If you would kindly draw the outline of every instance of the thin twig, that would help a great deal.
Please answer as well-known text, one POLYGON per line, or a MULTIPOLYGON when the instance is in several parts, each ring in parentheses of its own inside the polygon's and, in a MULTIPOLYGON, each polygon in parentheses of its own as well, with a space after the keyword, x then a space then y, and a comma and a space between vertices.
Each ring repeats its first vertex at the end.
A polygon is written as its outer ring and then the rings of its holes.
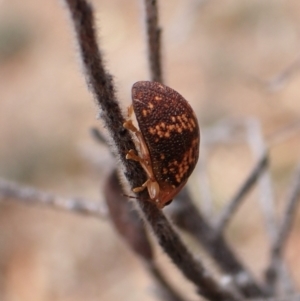
POLYGON ((213 216, 214 210, 213 201, 211 193, 210 181, 209 176, 208 176, 206 167, 207 163, 207 158, 206 149, 204 146, 200 151, 201 155, 199 159, 198 167, 197 169, 199 172, 199 182, 201 198, 201 210, 205 217, 209 219, 214 217, 213 216))
MULTIPOLYGON (((279 229, 275 212, 274 204, 274 200, 271 177, 270 173, 267 170, 261 177, 258 184, 260 193, 260 204, 264 217, 267 233, 269 237, 271 246, 273 246, 279 234, 279 229)), ((246 124, 248 132, 248 141, 251 148, 253 152, 256 157, 260 156, 262 153, 266 151, 266 146, 263 139, 262 134, 261 128, 259 122, 255 119, 249 119, 246 124)), ((284 285, 287 287, 293 287, 293 282, 290 274, 286 265, 282 260, 278 260, 278 257, 273 259, 271 255, 271 261, 274 260, 275 264, 277 264, 278 268, 277 272, 285 275, 280 279, 284 280, 284 285)), ((271 270, 267 270, 266 277, 268 288, 274 295, 276 288, 276 278, 271 270)))
POLYGON ((227 204, 220 214, 216 224, 216 230, 219 234, 225 230, 228 223, 233 215, 241 204, 245 197, 251 190, 267 167, 268 161, 268 153, 264 152, 259 160, 255 165, 252 170, 238 190, 233 197, 227 204))
MULTIPOLYGON (((271 176, 269 171, 265 169, 265 171, 259 179, 258 183, 259 193, 259 198, 260 204, 264 218, 265 222, 266 229, 272 245, 277 234, 277 224, 274 205, 274 194, 273 192, 271 176)), ((261 129, 260 124, 257 119, 248 119, 245 124, 247 129, 247 139, 250 147, 254 155, 257 160, 267 151, 267 147, 264 142, 261 129)))
POLYGON ((247 301, 300 301, 300 294, 291 294, 286 296, 280 297, 265 298, 261 299, 262 298, 256 299, 247 299, 247 301))
POLYGON ((144 2, 146 13, 147 38, 148 46, 148 55, 150 67, 151 79, 153 81, 159 82, 163 82, 162 76, 161 59, 161 29, 158 24, 158 15, 157 0, 144 0, 144 2))
POLYGON ((297 59, 284 69, 276 75, 271 78, 270 80, 266 81, 266 88, 271 92, 275 92, 281 89, 285 86, 287 82, 294 74, 300 70, 300 57, 297 58, 297 59))
POLYGON ((283 142, 299 133, 300 127, 300 119, 298 118, 293 121, 292 121, 288 124, 278 129, 273 133, 272 133, 266 137, 266 140, 268 144, 269 148, 275 145, 283 142))
POLYGON ((263 79, 249 74, 244 74, 244 79, 250 84, 255 86, 261 90, 273 93, 275 93, 281 90, 286 86, 288 82, 300 69, 300 57, 298 56, 293 62, 268 80, 263 79))
MULTIPOLYGON (((146 180, 146 176, 140 165, 131 160, 126 160, 126 154, 131 149, 136 149, 128 131, 123 128, 124 119, 117 101, 115 95, 111 76, 107 72, 104 68, 102 57, 96 41, 96 36, 94 26, 94 19, 92 7, 85 0, 65 0, 73 22, 79 46, 81 56, 89 85, 101 110, 101 116, 110 134, 115 147, 114 152, 121 162, 123 166, 125 176, 132 187, 138 187, 146 180)), ((139 195, 138 203, 144 216, 150 225, 160 244, 165 251, 171 258, 184 275, 198 287, 198 292, 210 300, 238 300, 238 296, 234 293, 223 288, 212 278, 200 262, 195 260, 180 239, 163 214, 155 205, 148 201, 149 197, 147 191, 142 191, 139 195)))
MULTIPOLYGON (((267 272, 268 276, 276 283, 277 280, 281 278, 280 275, 282 260, 283 251, 286 246, 287 239, 291 231, 293 221, 294 221, 299 203, 300 195, 300 164, 298 164, 293 177, 289 193, 288 194, 287 201, 285 209, 283 213, 282 221, 279 228, 277 237, 272 246, 270 255, 271 259, 267 272)), ((286 287, 292 287, 289 283, 286 287)), ((285 279, 280 279, 286 281, 286 276, 285 279)))
POLYGON ((88 201, 84 199, 80 198, 65 198, 49 193, 44 192, 30 187, 21 186, 15 183, 0 179, 0 200, 7 200, 5 199, 13 200, 19 203, 25 204, 38 205, 46 206, 56 210, 62 210, 71 212, 81 214, 103 218, 107 218, 107 210, 104 204, 96 202, 88 201))
POLYGON ((106 145, 107 145, 107 141, 103 134, 102 133, 98 128, 94 127, 90 129, 90 133, 92 137, 96 141, 101 144, 106 145))

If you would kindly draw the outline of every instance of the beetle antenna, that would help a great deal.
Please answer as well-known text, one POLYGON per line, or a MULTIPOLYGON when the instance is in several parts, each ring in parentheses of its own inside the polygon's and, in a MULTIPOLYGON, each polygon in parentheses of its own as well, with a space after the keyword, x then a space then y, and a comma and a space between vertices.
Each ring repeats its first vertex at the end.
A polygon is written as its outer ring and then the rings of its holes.
POLYGON ((139 199, 137 197, 128 195, 126 194, 122 194, 122 196, 124 196, 128 198, 135 199, 139 199))

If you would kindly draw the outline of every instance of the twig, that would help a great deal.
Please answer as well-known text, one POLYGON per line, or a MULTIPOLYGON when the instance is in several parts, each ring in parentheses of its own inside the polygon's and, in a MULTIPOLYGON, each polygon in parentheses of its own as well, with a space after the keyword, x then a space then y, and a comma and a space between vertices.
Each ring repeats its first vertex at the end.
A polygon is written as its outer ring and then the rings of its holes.
POLYGON ((200 151, 201 155, 199 159, 198 167, 199 175, 199 182, 201 197, 201 210, 205 217, 208 218, 212 218, 213 216, 214 211, 213 200, 211 195, 210 184, 210 180, 207 174, 206 163, 207 165, 207 158, 206 149, 204 146, 200 151))
MULTIPOLYGON (((261 177, 259 181, 260 197, 260 203, 264 217, 267 233, 270 239, 271 246, 273 246, 279 234, 279 230, 275 212, 274 204, 274 200, 271 177, 267 170, 261 177)), ((266 147, 262 135, 260 125, 258 121, 254 119, 247 120, 248 141, 253 152, 256 157, 260 156, 264 152, 266 151, 266 147)), ((271 262, 273 259, 276 265, 277 263, 279 268, 277 272, 281 274, 282 272, 284 275, 284 282, 287 287, 292 287, 293 282, 287 268, 285 263, 281 260, 277 260, 279 257, 272 259, 271 255, 271 262)), ((276 280, 271 270, 267 270, 266 274, 266 278, 269 291, 270 289, 274 295, 276 286, 276 280)))
POLYGON ((254 85, 261 90, 273 93, 275 93, 279 91, 285 87, 289 79, 290 80, 300 69, 300 57, 297 57, 291 64, 287 66, 281 71, 268 80, 262 79, 256 76, 255 76, 248 74, 244 74, 244 79, 252 85, 254 85))
MULTIPOLYGON (((275 214, 274 199, 272 187, 272 183, 270 174, 267 170, 262 176, 259 181, 260 195, 260 203, 264 216, 266 227, 272 246, 276 240, 279 234, 279 230, 275 214)), ((266 147, 262 137, 260 125, 256 119, 252 119, 247 122, 248 134, 248 140, 251 147, 255 155, 258 156, 265 151, 266 147)), ((293 292, 292 288, 293 286, 293 281, 286 265, 284 261, 278 257, 273 259, 271 256, 271 261, 274 260, 275 264, 278 268, 277 272, 280 277, 281 281, 281 285, 285 287, 288 293, 293 292)), ((269 289, 274 295, 276 288, 276 278, 272 274, 271 270, 267 270, 266 274, 266 278, 269 289)))
MULTIPOLYGON (((130 149, 136 149, 128 131, 123 128, 124 119, 115 96, 111 77, 104 68, 102 57, 97 45, 94 27, 94 20, 92 8, 85 0, 65 0, 74 24, 75 30, 79 45, 81 55, 89 85, 102 112, 101 116, 108 130, 115 145, 115 153, 123 165, 125 176, 132 187, 138 187, 146 180, 146 176, 140 165, 131 160, 126 160, 125 156, 130 149)), ((182 242, 161 211, 153 204, 149 202, 149 196, 146 190, 139 194, 138 204, 144 216, 149 223, 161 246, 185 276, 197 286, 199 293, 211 300, 233 300, 238 300, 238 296, 234 293, 223 288, 211 277, 200 262, 195 260, 182 242)))
POLYGON ((285 141, 290 138, 299 133, 300 127, 300 120, 298 117, 297 119, 282 127, 277 130, 273 133, 266 137, 267 142, 269 147, 271 147, 284 141, 285 141))
POLYGON ((0 200, 12 199, 19 203, 37 205, 41 205, 49 207, 53 209, 58 210, 56 209, 82 214, 103 218, 107 218, 107 210, 104 204, 96 202, 88 201, 84 199, 80 198, 65 198, 52 194, 37 190, 33 188, 21 186, 15 183, 0 179, 0 200))
POLYGON ((148 51, 148 55, 150 67, 151 79, 153 81, 159 82, 163 82, 162 76, 161 59, 161 39, 160 41, 161 33, 161 29, 158 24, 158 15, 157 0, 144 0, 144 3, 146 11, 146 19, 147 33, 148 51))
POLYGON ((95 141, 99 142, 100 144, 107 145, 107 141, 103 134, 102 134, 98 128, 93 127, 93 128, 90 129, 90 133, 92 137, 93 137, 95 141))
POLYGON ((250 191, 257 182, 259 178, 266 168, 268 163, 268 156, 267 152, 264 152, 259 160, 255 165, 250 173, 246 179, 243 183, 239 188, 235 195, 227 204, 220 214, 216 224, 216 230, 219 234, 224 231, 230 219, 237 209, 241 204, 245 197, 250 191))
POLYGON ((296 60, 276 75, 271 78, 270 80, 266 81, 266 85, 267 89, 271 92, 275 92, 283 88, 284 86, 287 82, 300 68, 300 58, 299 56, 296 60))
MULTIPOLYGON (((271 257, 270 263, 267 272, 268 276, 272 278, 275 284, 280 275, 282 256, 283 251, 286 245, 287 239, 289 235, 291 230, 292 224, 296 215, 297 209, 298 204, 299 206, 300 192, 300 164, 298 164, 293 177, 291 186, 288 195, 287 199, 287 203, 283 214, 282 221, 279 228, 277 237, 272 246, 271 251, 270 257, 271 257)), ((288 284, 288 288, 292 285, 288 284)), ((285 281, 287 279, 281 279, 285 281)))
MULTIPOLYGON (((274 197, 273 193, 272 182, 270 173, 266 170, 259 179, 258 186, 260 199, 259 197, 260 204, 264 218, 265 222, 266 229, 272 245, 277 234, 277 225, 274 206, 274 197)), ((253 153, 255 158, 258 159, 268 150, 264 142, 259 122, 255 119, 250 119, 246 121, 247 135, 248 142, 253 153)))
POLYGON ((260 299, 249 299, 246 301, 300 301, 300 294, 292 294, 294 295, 289 295, 282 297, 262 298, 264 299, 258 298, 260 299))
POLYGON ((201 244, 208 254, 212 257, 221 269, 231 277, 232 281, 245 297, 257 297, 266 296, 267 294, 255 280, 251 274, 242 264, 232 250, 222 235, 216 235, 215 230, 201 214, 194 205, 187 190, 184 190, 176 197, 172 212, 172 218, 177 226, 191 234, 198 239, 201 244))

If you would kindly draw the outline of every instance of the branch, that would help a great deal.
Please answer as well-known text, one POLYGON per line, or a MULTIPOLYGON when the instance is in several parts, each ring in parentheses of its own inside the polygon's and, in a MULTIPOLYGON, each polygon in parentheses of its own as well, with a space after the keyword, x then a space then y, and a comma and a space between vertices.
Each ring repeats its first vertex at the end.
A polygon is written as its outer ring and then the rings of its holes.
POLYGON ((27 187, 22 187, 15 183, 0 179, 0 200, 13 199, 18 202, 25 204, 37 205, 41 205, 49 207, 56 210, 62 210, 71 212, 103 218, 107 218, 107 211, 104 205, 97 202, 88 201, 84 199, 78 198, 63 198, 59 196, 41 191, 33 188, 27 187))
POLYGON ((246 81, 250 83, 252 85, 254 85, 261 90, 273 93, 275 93, 281 90, 286 86, 288 82, 300 69, 300 56, 293 61, 293 62, 278 73, 270 78, 269 80, 262 79, 256 76, 251 75, 247 74, 244 75, 246 81))
MULTIPOLYGON (((81 56, 89 85, 101 110, 101 116, 110 134, 115 147, 114 152, 123 165, 125 175, 132 188, 140 186, 146 180, 146 176, 140 165, 131 160, 126 160, 125 156, 130 149, 136 149, 128 131, 123 128, 124 119, 117 101, 115 95, 111 77, 104 68, 102 57, 97 45, 94 27, 94 20, 92 8, 85 0, 65 0, 73 22, 79 46, 81 56)), ((211 300, 230 300, 234 301, 239 299, 236 294, 221 287, 209 274, 204 268, 201 262, 195 260, 180 239, 163 214, 153 203, 149 202, 149 196, 146 190, 138 194, 139 198, 138 203, 140 208, 162 247, 185 276, 197 286, 200 294, 211 300)))
POLYGON ((198 167, 199 181, 201 198, 201 211, 204 215, 205 217, 209 219, 213 217, 214 210, 213 201, 211 193, 210 179, 207 173, 207 166, 208 158, 207 154, 206 149, 204 146, 201 150, 201 155, 199 159, 198 167))
MULTIPOLYGON (((264 174, 260 177, 258 184, 259 192, 259 200, 263 215, 265 223, 267 233, 272 244, 277 234, 277 224, 274 205, 274 194, 272 186, 272 181, 270 173, 267 169, 264 174)), ((262 134, 260 123, 255 119, 250 119, 246 121, 248 143, 256 159, 260 158, 267 150, 262 134)))
POLYGON ((282 297, 276 297, 260 299, 249 299, 246 301, 300 301, 300 294, 292 294, 294 295, 290 295, 282 297))
MULTIPOLYGON (((293 177, 291 186, 288 195, 287 199, 287 203, 283 214, 282 221, 278 230, 278 234, 276 239, 273 244, 270 257, 271 257, 270 263, 267 272, 268 277, 272 279, 273 282, 276 282, 280 274, 282 262, 282 254, 292 227, 292 224, 295 218, 297 210, 297 206, 299 205, 300 193, 300 164, 298 164, 293 177)), ((281 279, 286 280, 287 279, 281 279)), ((287 285, 290 286, 290 284, 287 285)))
POLYGON ((277 144, 281 143, 294 136, 299 133, 300 127, 300 119, 298 118, 295 119, 288 124, 278 129, 273 133, 266 137, 269 147, 271 147, 277 144))
POLYGON ((275 92, 281 89, 285 86, 287 82, 295 73, 299 71, 300 67, 300 57, 297 58, 297 59, 288 66, 286 67, 280 72, 269 80, 265 82, 266 86, 267 89, 271 92, 275 92))
POLYGON ((268 164, 268 156, 267 152, 264 152, 261 157, 252 170, 244 182, 239 188, 235 195, 227 204, 220 214, 216 226, 216 230, 219 234, 224 231, 228 223, 233 215, 241 204, 245 197, 250 191, 257 182, 262 173, 264 172, 268 164))
POLYGON ((232 250, 222 235, 217 235, 214 229, 201 214, 194 205, 187 190, 183 190, 177 197, 174 202, 175 202, 172 213, 172 218, 177 226, 191 234, 198 239, 201 244, 208 254, 213 258, 220 268, 232 278, 233 282, 236 286, 243 294, 246 297, 252 298, 266 296, 268 294, 263 290, 250 273, 242 264, 232 250))
POLYGON ((161 39, 160 41, 161 34, 161 30, 158 25, 158 17, 157 0, 144 0, 144 2, 146 13, 147 40, 148 44, 148 58, 150 66, 151 80, 158 82, 163 82, 162 76, 161 59, 161 39))
POLYGON ((102 133, 98 128, 94 127, 92 127, 91 129, 90 127, 90 132, 91 136, 94 140, 100 144, 108 146, 107 140, 106 139, 102 133))

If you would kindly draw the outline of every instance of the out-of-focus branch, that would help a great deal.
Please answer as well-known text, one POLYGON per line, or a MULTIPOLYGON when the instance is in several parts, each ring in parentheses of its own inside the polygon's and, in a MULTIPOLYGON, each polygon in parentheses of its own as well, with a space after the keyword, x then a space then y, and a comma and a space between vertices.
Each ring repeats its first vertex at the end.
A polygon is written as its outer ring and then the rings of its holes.
POLYGON ((163 82, 162 74, 161 59, 161 29, 158 24, 158 15, 157 0, 144 0, 144 2, 146 13, 147 40, 148 45, 148 57, 150 68, 151 80, 158 82, 163 82))
POLYGON ((279 91, 285 87, 288 82, 300 69, 300 57, 297 57, 293 62, 278 73, 270 78, 269 80, 262 79, 257 76, 250 75, 248 74, 244 75, 246 82, 250 83, 250 84, 255 86, 261 90, 273 93, 275 93, 279 91))
POLYGON ((94 127, 90 129, 90 133, 92 137, 96 141, 100 143, 101 144, 107 145, 107 143, 106 139, 102 133, 98 128, 94 127))
POLYGON ((200 151, 201 155, 199 159, 198 167, 197 170, 199 173, 199 181, 198 183, 200 187, 201 199, 201 211, 206 218, 211 219, 213 218, 214 208, 213 201, 211 193, 210 181, 209 177, 207 173, 207 157, 206 150, 207 149, 203 148, 200 151))
MULTIPOLYGON (((274 245, 278 237, 280 231, 275 213, 275 209, 274 200, 271 177, 270 173, 267 170, 262 176, 259 181, 260 197, 260 203, 264 216, 267 233, 270 240, 271 250, 274 245)), ((247 120, 248 142, 255 156, 257 157, 261 155, 261 153, 265 152, 267 148, 265 144, 262 136, 262 132, 258 121, 254 119, 247 120)), ((272 254, 270 258, 278 268, 277 270, 278 274, 281 280, 281 284, 288 288, 293 288, 293 282, 291 276, 285 263, 280 257, 272 258, 272 254)), ((271 269, 266 271, 266 277, 268 288, 274 295, 276 291, 277 278, 271 269)), ((289 293, 293 290, 287 289, 287 292, 289 293)))
POLYGON ((257 182, 259 178, 266 168, 268 163, 268 156, 267 152, 264 152, 258 162, 257 162, 248 176, 241 186, 239 188, 235 195, 227 204, 220 214, 216 224, 216 230, 219 234, 224 231, 226 227, 232 216, 236 211, 241 204, 245 197, 250 191, 257 182))
POLYGON ((242 300, 245 301, 300 301, 300 294, 291 294, 293 295, 289 295, 281 297, 277 297, 267 298, 252 299, 242 300))
POLYGON ((62 210, 82 214, 103 218, 107 218, 107 211, 106 206, 102 203, 94 202, 86 200, 82 198, 65 198, 52 194, 48 193, 29 187, 21 186, 15 183, 0 179, 0 200, 4 201, 7 200, 12 201, 12 200, 21 204, 26 204, 42 206, 48 207, 57 210, 62 210))
POLYGON ((297 58, 297 59, 288 66, 286 67, 276 75, 271 78, 270 80, 266 81, 266 88, 271 92, 275 92, 283 88, 291 78, 294 75, 300 70, 300 57, 297 58))
MULTIPOLYGON (((281 277, 282 265, 282 254, 292 227, 292 224, 296 215, 297 209, 298 204, 299 206, 300 192, 300 164, 298 164, 294 174, 288 195, 286 205, 278 231, 278 234, 272 246, 271 250, 270 259, 270 263, 267 272, 268 277, 275 283, 279 280, 286 282, 286 277, 281 277)), ((290 283, 283 285, 286 287, 291 287, 290 283)))
POLYGON ((297 118, 297 119, 277 130, 273 133, 266 137, 267 142, 269 147, 271 147, 282 142, 299 133, 300 127, 300 119, 297 118))
MULTIPOLYGON (((140 186, 146 181, 146 174, 138 163, 131 160, 126 160, 126 155, 130 149, 135 150, 135 146, 128 131, 123 128, 124 119, 115 96, 112 79, 109 73, 105 70, 101 53, 97 44, 94 23, 94 17, 92 7, 84 0, 65 0, 74 26, 82 60, 85 69, 88 82, 98 105, 101 110, 101 116, 110 135, 115 146, 114 151, 115 155, 119 158, 123 168, 125 176, 130 184, 131 188, 140 186)), ((186 277, 196 285, 199 293, 210 300, 231 301, 238 300, 238 296, 233 292, 221 287, 208 272, 200 261, 196 261, 181 240, 161 211, 154 204, 149 201, 149 196, 146 190, 138 194, 138 203, 143 215, 148 222, 160 244, 164 250, 186 277)))
MULTIPOLYGON (((277 225, 275 213, 274 202, 274 194, 273 192, 271 176, 268 170, 266 170, 259 179, 258 183, 259 193, 259 198, 260 204, 265 222, 266 230, 272 244, 277 234, 277 225)), ((250 119, 246 121, 247 137, 248 143, 252 151, 254 156, 257 160, 267 151, 267 147, 262 136, 260 124, 257 119, 250 119)))
POLYGON ((262 299, 250 299, 247 301, 300 301, 300 294, 293 294, 295 295, 290 295, 283 297, 266 298, 262 299))

